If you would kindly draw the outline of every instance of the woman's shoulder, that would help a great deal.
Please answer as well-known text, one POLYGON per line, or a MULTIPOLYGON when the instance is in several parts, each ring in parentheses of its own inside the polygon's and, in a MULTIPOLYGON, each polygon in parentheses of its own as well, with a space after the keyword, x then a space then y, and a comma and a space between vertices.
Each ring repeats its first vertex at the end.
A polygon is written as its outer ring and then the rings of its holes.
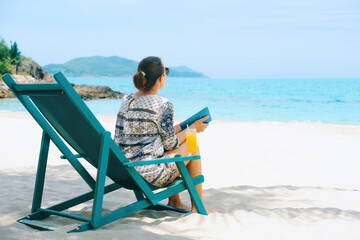
POLYGON ((145 95, 147 96, 138 97, 135 102, 136 102, 134 107, 144 107, 153 110, 157 112, 165 106, 169 104, 171 104, 172 105, 170 101, 167 99, 163 97, 156 95, 145 95))
POLYGON ((131 94, 125 95, 123 98, 123 102, 128 101, 130 101, 134 99, 135 98, 132 93, 131 94))
POLYGON ((142 95, 144 96, 136 97, 138 99, 146 99, 158 101, 162 101, 164 102, 169 101, 169 100, 165 98, 158 95, 142 95))
POLYGON ((159 102, 160 104, 171 103, 169 100, 161 96, 157 95, 149 95, 149 97, 150 97, 155 101, 159 102))
POLYGON ((131 94, 127 95, 125 95, 122 100, 122 102, 119 109, 119 113, 122 112, 126 112, 128 108, 129 104, 135 97, 131 94))
POLYGON ((121 115, 127 113, 130 108, 131 112, 135 112, 133 111, 141 112, 145 112, 157 115, 162 113, 167 109, 173 109, 173 106, 171 102, 167 99, 163 97, 156 95, 148 95, 137 97, 133 96, 133 94, 129 94, 124 97, 118 113, 119 114, 121 115))

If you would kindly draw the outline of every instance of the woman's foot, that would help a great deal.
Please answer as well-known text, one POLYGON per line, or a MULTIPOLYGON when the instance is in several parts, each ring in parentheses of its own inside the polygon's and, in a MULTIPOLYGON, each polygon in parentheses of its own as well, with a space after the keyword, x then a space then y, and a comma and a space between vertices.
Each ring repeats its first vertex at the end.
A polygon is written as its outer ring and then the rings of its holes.
POLYGON ((185 204, 184 204, 180 201, 170 201, 168 202, 168 206, 169 206, 180 209, 187 211, 190 211, 190 207, 185 204))
MULTIPOLYGON (((208 214, 211 213, 220 213, 220 211, 219 210, 215 210, 205 207, 205 209, 208 214)), ((197 211, 195 207, 192 208, 192 212, 198 213, 197 212, 197 211)))

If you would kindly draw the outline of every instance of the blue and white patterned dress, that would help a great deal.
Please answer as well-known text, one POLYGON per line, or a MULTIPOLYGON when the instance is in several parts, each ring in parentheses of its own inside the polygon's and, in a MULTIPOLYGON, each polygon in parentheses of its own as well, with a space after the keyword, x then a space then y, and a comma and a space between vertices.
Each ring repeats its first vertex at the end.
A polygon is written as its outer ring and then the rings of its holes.
MULTIPOLYGON (((147 95, 135 98, 132 94, 124 98, 118 113, 117 118, 114 140, 121 149, 125 155, 130 161, 149 160, 169 157, 166 151, 179 147, 179 141, 174 132, 173 118, 174 114, 173 109, 173 104, 165 98, 155 95, 147 95)), ((173 163, 167 164, 156 164, 145 166, 134 167, 144 179, 156 186, 166 186, 172 178, 175 172, 173 168, 173 163)))

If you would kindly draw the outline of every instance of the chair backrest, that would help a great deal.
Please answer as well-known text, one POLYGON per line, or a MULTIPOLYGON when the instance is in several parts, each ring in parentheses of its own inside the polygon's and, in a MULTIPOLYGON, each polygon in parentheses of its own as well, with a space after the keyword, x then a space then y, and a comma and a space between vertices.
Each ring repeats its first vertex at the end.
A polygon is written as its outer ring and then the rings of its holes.
MULTIPOLYGON (((50 84, 48 82, 46 89, 44 83, 33 84, 26 87, 25 84, 14 84, 14 86, 9 86, 20 100, 21 96, 28 97, 37 109, 52 127, 74 150, 95 167, 97 167, 100 152, 101 136, 102 132, 106 130, 103 127, 73 88, 62 73, 58 73, 53 76, 58 83, 50 84)), ((110 149, 107 172, 107 176, 111 178, 116 183, 126 188, 133 189, 137 189, 137 187, 131 179, 122 163, 128 161, 119 147, 117 153, 110 149)), ((3 80, 8 84, 7 77, 3 80)), ((115 144, 112 140, 111 144, 115 144)))

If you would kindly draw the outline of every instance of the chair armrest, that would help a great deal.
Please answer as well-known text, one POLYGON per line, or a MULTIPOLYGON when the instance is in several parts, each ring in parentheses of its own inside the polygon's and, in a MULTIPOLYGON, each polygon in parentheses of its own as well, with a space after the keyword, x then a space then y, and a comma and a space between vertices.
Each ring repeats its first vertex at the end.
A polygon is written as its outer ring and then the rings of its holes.
POLYGON ((171 158, 167 158, 151 160, 147 160, 130 162, 124 162, 123 165, 127 167, 143 166, 147 165, 164 163, 175 162, 180 162, 192 160, 198 160, 201 158, 198 154, 198 156, 194 156, 180 157, 180 155, 176 155, 175 157, 171 158))

